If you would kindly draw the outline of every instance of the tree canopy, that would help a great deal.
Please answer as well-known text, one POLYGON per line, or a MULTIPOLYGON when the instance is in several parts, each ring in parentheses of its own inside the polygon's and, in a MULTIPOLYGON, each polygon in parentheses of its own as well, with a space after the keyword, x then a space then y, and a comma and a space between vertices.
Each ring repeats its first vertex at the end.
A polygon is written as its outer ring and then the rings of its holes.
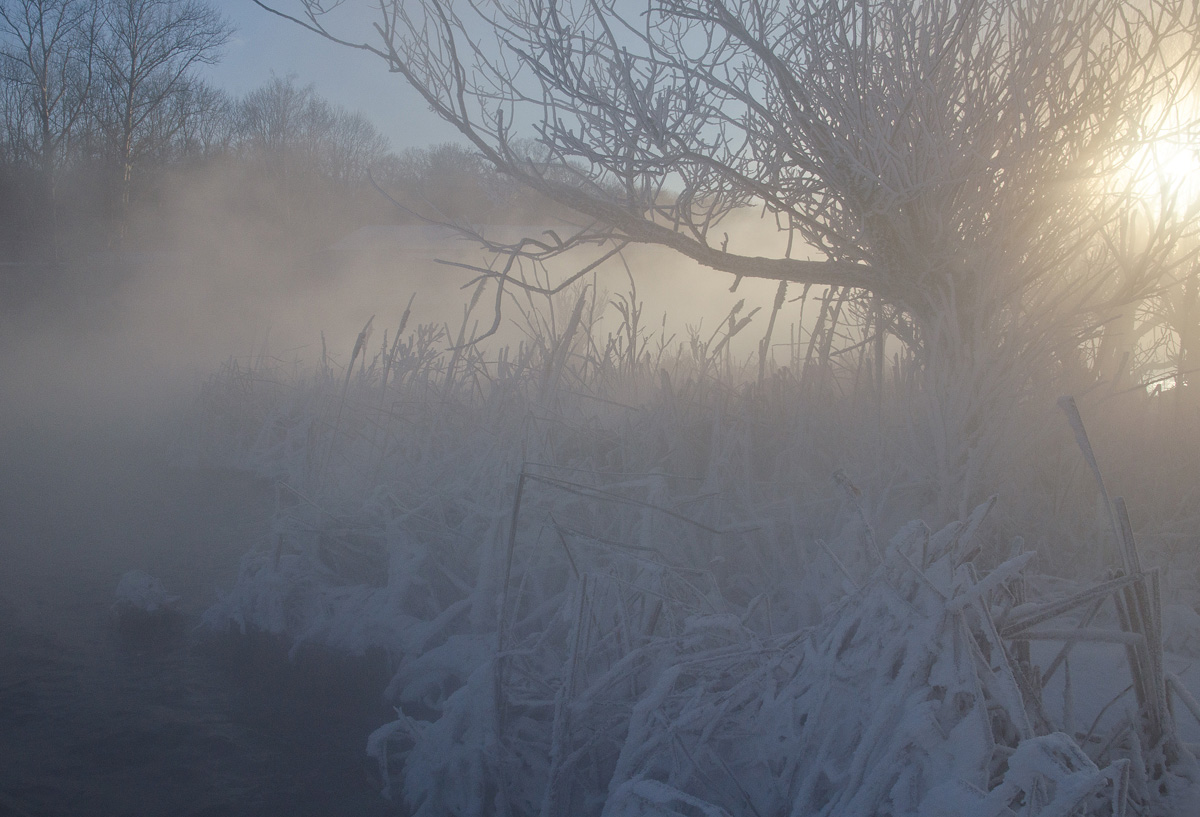
MULTIPOLYGON (((623 0, 375 3, 370 28, 355 30, 352 17, 313 0, 301 0, 295 9, 271 9, 334 40, 378 55, 498 168, 594 221, 572 239, 664 244, 712 268, 738 275, 867 289, 930 328, 953 310, 966 322, 981 320, 1051 282, 1059 295, 1067 278, 1085 291, 1112 269, 1088 250, 1129 204, 1113 183, 1146 141, 1159 138, 1163 115, 1193 94, 1200 64, 1200 16, 1187 0, 940 0, 916 4, 902 0, 746 0, 695 2, 657 0, 638 6, 623 0), (730 243, 719 225, 726 215, 746 205, 761 206, 790 234, 785 255, 768 258, 730 243), (518 137, 533 133, 541 154, 534 161, 518 137)), ((1145 289, 1145 280, 1128 282, 1121 298, 1145 289)))

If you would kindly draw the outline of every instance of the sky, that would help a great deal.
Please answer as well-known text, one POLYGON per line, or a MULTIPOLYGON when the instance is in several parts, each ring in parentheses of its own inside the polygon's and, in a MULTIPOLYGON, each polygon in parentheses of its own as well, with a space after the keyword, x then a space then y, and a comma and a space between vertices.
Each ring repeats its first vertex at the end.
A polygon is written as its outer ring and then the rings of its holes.
MULTIPOLYGON (((228 17, 237 30, 220 63, 208 69, 207 76, 214 84, 238 96, 267 82, 273 73, 280 76, 294 74, 302 85, 312 84, 322 97, 353 111, 361 111, 390 139, 395 149, 459 140, 456 131, 437 118, 419 96, 400 77, 390 74, 382 61, 367 54, 340 47, 262 9, 249 0, 212 0, 212 4, 228 17)), ((280 0, 281 9, 293 11, 299 8, 298 0, 280 0)))

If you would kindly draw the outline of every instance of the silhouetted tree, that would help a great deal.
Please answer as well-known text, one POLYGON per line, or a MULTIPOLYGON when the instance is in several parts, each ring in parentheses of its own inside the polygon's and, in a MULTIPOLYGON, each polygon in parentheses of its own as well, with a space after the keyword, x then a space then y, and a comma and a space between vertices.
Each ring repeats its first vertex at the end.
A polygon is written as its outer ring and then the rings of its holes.
POLYGON ((318 175, 327 182, 345 185, 365 183, 367 171, 387 155, 389 148, 388 140, 361 114, 347 111, 331 104, 317 95, 312 85, 299 86, 294 76, 274 77, 263 86, 248 93, 239 105, 238 128, 239 140, 245 154, 262 161, 270 173, 281 178, 297 173, 318 175))
POLYGON ((49 190, 53 193, 55 173, 65 156, 70 138, 85 112, 91 86, 97 33, 97 12, 95 4, 86 0, 3 0, 0 4, 0 35, 3 39, 4 81, 10 84, 12 97, 9 107, 16 119, 10 137, 32 161, 44 176, 49 190))
POLYGON ((1200 18, 1190 2, 947 0, 914 5, 906 0, 649 2, 641 13, 621 2, 547 3, 528 0, 483 5, 383 0, 371 39, 329 30, 327 4, 300 0, 296 21, 346 45, 376 54, 418 90, 436 113, 457 127, 484 157, 511 176, 607 225, 580 238, 664 244, 717 269, 740 275, 868 289, 917 317, 928 340, 946 330, 947 307, 954 306, 964 333, 1061 269, 1068 256, 1113 215, 1102 189, 1147 134, 1152 108, 1171 104, 1195 85, 1200 54, 1200 18), (823 259, 760 258, 724 244, 718 224, 729 212, 751 203, 763 203, 800 244, 817 249, 823 259), (517 139, 530 126, 547 158, 533 162, 517 139))
POLYGON ((166 118, 178 124, 173 133, 171 154, 173 158, 207 160, 226 154, 232 146, 236 133, 237 124, 235 118, 236 102, 228 93, 206 82, 193 81, 182 88, 176 96, 166 118))
POLYGON ((196 82, 195 68, 215 62, 232 34, 232 27, 216 9, 202 0, 106 0, 104 8, 104 28, 97 53, 102 72, 98 114, 100 126, 120 172, 120 220, 122 234, 127 220, 134 169, 141 155, 153 149, 154 143, 172 135, 181 124, 179 117, 169 120, 154 118, 179 101, 187 88, 196 82))
MULTIPOLYGON (((499 170, 592 221, 559 241, 528 241, 497 250, 503 255, 550 263, 578 246, 656 244, 733 275, 864 290, 877 300, 876 353, 882 366, 884 332, 904 338, 920 366, 936 423, 928 445, 937 452, 939 484, 966 501, 972 476, 980 471, 988 424, 1008 411, 1034 371, 1046 371, 1083 320, 1103 313, 1114 257, 1096 249, 1130 202, 1109 191, 1143 144, 1156 137, 1162 114, 1195 90, 1200 72, 1200 12, 1192 0, 828 0, 650 0, 639 7, 621 0, 457 2, 380 0, 369 29, 357 30, 362 18, 316 0, 295 0, 289 11, 254 1, 334 41, 378 56, 499 170), (785 235, 777 256, 729 240, 721 221, 747 204, 765 208, 785 235), (534 159, 518 139, 533 134, 543 154, 534 159)), ((1118 288, 1126 301, 1155 287, 1154 268, 1118 288)), ((504 285, 527 286, 501 258, 489 273, 504 285)))
POLYGON ((97 8, 94 0, 3 0, 0 5, 0 69, 5 87, 6 138, 13 161, 27 161, 37 169, 49 210, 49 235, 54 257, 59 255, 59 211, 56 191, 60 170, 70 157, 70 143, 86 113, 91 90, 98 28, 97 8))

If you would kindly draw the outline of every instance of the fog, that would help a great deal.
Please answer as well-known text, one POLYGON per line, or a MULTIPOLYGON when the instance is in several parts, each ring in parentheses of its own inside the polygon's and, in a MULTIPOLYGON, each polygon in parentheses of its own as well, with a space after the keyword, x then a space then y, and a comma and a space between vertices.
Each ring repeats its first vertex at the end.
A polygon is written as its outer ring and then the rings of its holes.
MULTIPOLYGON (((1163 666, 1124 650, 1135 639, 1115 609, 1067 620, 1090 636, 1072 655, 1072 680, 1047 682, 1040 726, 1002 691, 1024 657, 974 665, 949 646, 957 637, 1001 638, 973 618, 956 631, 957 598, 989 597, 997 613, 1013 617, 1018 592, 1054 599, 1083 591, 1131 546, 1111 537, 1072 428, 1038 392, 996 425, 974 505, 961 520, 939 518, 931 399, 895 357, 878 394, 853 325, 810 373, 785 370, 786 352, 759 373, 756 353, 778 285, 726 277, 655 249, 633 249, 585 283, 597 305, 596 348, 570 338, 566 351, 506 300, 501 331, 469 368, 392 357, 385 347, 411 300, 410 324, 435 323, 457 335, 474 273, 437 262, 487 263, 478 248, 438 228, 389 223, 390 205, 378 200, 378 219, 340 219, 336 208, 280 197, 220 168, 177 176, 131 223, 129 245, 14 274, 0 338, 1 659, 17 680, 0 690, 5 753, 23 758, 0 775, 0 796, 30 813, 170 813, 205 796, 221 814, 449 813, 465 773, 479 790, 506 784, 530 803, 552 795, 567 814, 605 793, 628 814, 657 797, 694 802, 653 775, 684 785, 697 761, 711 780, 734 771, 758 787, 719 783, 702 795, 733 809, 748 797, 768 813, 819 768, 849 768, 873 712, 888 707, 901 729, 868 731, 873 753, 925 746, 913 764, 929 775, 1001 773, 987 741, 1007 739, 1046 775, 1039 753, 1066 757, 1096 787, 1123 769, 1115 754, 1088 756, 1068 734, 1081 722, 1120 739, 1128 723, 1104 704, 1124 694, 1125 677, 1174 671, 1180 688, 1197 689, 1194 541, 1186 480, 1195 470, 1187 416, 1139 392, 1080 399, 1108 485, 1128 498, 1145 560, 1161 570, 1163 666), (620 320, 610 303, 636 289, 644 332, 674 339, 660 359, 612 365, 598 351, 620 320), (176 623, 130 632, 115 590, 130 570, 161 580, 176 623), (690 325, 707 341, 742 299, 741 316, 763 309, 731 345, 728 367, 688 351, 690 325), (609 783, 553 765, 597 734, 610 746, 593 763, 609 783), (685 764, 645 713, 653 711, 714 754, 685 764), (571 724, 545 705, 544 679, 575 696, 571 724), (345 375, 358 334, 372 317, 371 365, 345 375), (797 777, 776 787, 761 757, 797 757, 797 777), (1026 739, 958 727, 995 719, 999 707, 1026 739), (502 374, 499 345, 542 349, 502 374), (504 721, 491 708, 497 694, 524 718, 504 721), (837 675, 854 694, 826 696, 828 678, 837 675), (1005 589, 974 582, 976 564, 1005 589), (119 773, 105 772, 104 753, 120 756, 119 773), (927 714, 945 739, 921 732, 927 714), (696 680, 675 686, 685 666, 696 680)), ((766 255, 783 249, 773 225, 750 213, 728 225, 730 247, 766 255)), ((814 337, 813 311, 785 304, 773 337, 802 347, 814 337)), ((982 807, 974 796, 931 787, 919 798, 960 815, 982 807)), ((556 332, 563 332, 578 290, 554 302, 556 332)), ((1179 717, 1178 746, 1200 741, 1200 727, 1179 717)), ((563 224, 490 226, 504 238, 563 224)), ((485 294, 467 324, 485 328, 493 315, 485 294)), ((1165 790, 1179 803, 1194 792, 1180 775, 1165 790)), ((868 789, 893 773, 887 762, 872 768, 868 789)), ((1036 648, 1027 659, 1050 667, 1055 650, 1036 648)))
MULTIPOLYGON (((365 49, 340 47, 245 3, 85 3, 4 4, 0 220, 0 815, 455 815, 673 817, 686 815, 1194 817, 1200 798, 1200 401, 1194 380, 1200 289, 1194 191, 1172 179, 1196 169, 1188 122, 1166 123, 1170 106, 1189 111, 1200 59, 1196 20, 1153 2, 1139 18, 1121 4, 842 4, 592 4, 290 3, 353 42, 378 36, 414 69, 389 74, 365 49), (508 281, 496 313, 497 258, 436 221, 470 224, 495 241, 570 234, 583 220, 533 191, 583 176, 588 211, 662 219, 742 258, 805 256, 761 209, 723 209, 760 196, 825 247, 838 288, 729 277, 659 247, 634 246, 550 298, 508 281), (153 33, 185 30, 139 86, 128 34, 139 14, 153 33), (488 143, 528 159, 497 171, 476 148, 488 143), (448 95, 438 121, 416 90, 448 95)), ((604 251, 585 244, 545 269, 524 259, 518 274, 535 289, 555 287, 604 251)), ((814 267, 774 265, 803 281, 814 267)))
MULTIPOLYGON (((419 322, 446 326, 448 338, 458 333, 475 273, 438 263, 439 259, 479 265, 488 259, 474 244, 442 228, 388 224, 393 205, 377 199, 378 224, 332 229, 320 242, 231 208, 246 182, 220 169, 177 177, 155 202, 134 217, 129 250, 98 249, 59 265, 8 265, 0 337, 0 437, 5 441, 3 478, 11 508, 26 507, 25 518, 60 519, 65 534, 43 534, 55 541, 38 584, 51 608, 78 591, 65 576, 86 581, 92 612, 103 609, 121 572, 155 563, 153 535, 131 544, 124 532, 139 527, 150 503, 160 531, 194 527, 195 508, 178 509, 185 517, 172 522, 169 509, 178 505, 162 488, 176 442, 196 416, 195 404, 206 383, 231 360, 248 367, 267 359, 282 372, 307 370, 321 362, 323 345, 331 365, 345 366, 361 328, 373 319, 372 354, 394 330, 411 301, 410 333, 419 322), (65 581, 56 587, 53 577, 60 568, 65 581)), ((660 338, 664 313, 671 314, 666 330, 677 345, 686 341, 686 324, 701 325, 705 339, 718 329, 734 302, 769 308, 776 285, 746 280, 731 294, 729 277, 687 263, 661 250, 634 250, 624 254, 643 308, 643 330, 660 338)), ((194 610, 212 600, 218 575, 228 579, 246 542, 224 542, 218 548, 224 563, 208 560, 202 574, 184 573, 194 610)), ((528 342, 531 330, 511 303, 506 303, 501 331, 486 346, 492 359, 498 346, 528 342)), ((630 278, 624 265, 614 260, 587 284, 598 287, 602 312, 605 297, 629 294, 630 278)), ((472 315, 468 330, 482 331, 492 320, 490 289, 472 315)), ((14 553, 29 553, 8 516, 5 527, 6 546, 14 553)), ((598 334, 617 331, 617 317, 609 310, 595 329, 598 334)), ((493 235, 517 236, 525 227, 495 227, 493 235)), ((756 330, 737 354, 748 358, 757 340, 756 330)), ((27 579, 9 571, 10 591, 27 579)), ((223 526, 220 506, 209 524, 223 526)), ((532 232, 564 224, 530 225, 532 232)), ((743 228, 748 240, 756 221, 743 228)))
MULTIPOLYGON (((188 177, 136 229, 154 236, 147 251, 95 252, 57 270, 34 268, 21 274, 60 279, 37 282, 8 300, 2 331, 3 418, 7 427, 17 429, 28 423, 51 429, 125 429, 141 434, 167 420, 221 364, 232 358, 245 361, 264 354, 288 363, 316 364, 324 342, 332 359, 346 360, 360 330, 373 316, 376 344, 385 329, 392 333, 412 300, 409 330, 419 323, 435 323, 457 336, 478 275, 438 261, 485 266, 490 258, 470 240, 442 227, 387 224, 394 207, 380 197, 377 202, 379 224, 347 228, 306 252, 297 250, 303 236, 274 237, 278 227, 230 217, 228 180, 188 177)), ((645 331, 661 338, 663 316, 676 345, 687 341, 687 326, 699 327, 705 340, 717 330, 733 305, 744 299, 746 310, 771 307, 777 284, 746 279, 731 293, 732 277, 701 267, 661 248, 632 248, 586 281, 609 298, 630 296, 631 271, 645 331)), ((750 213, 734 225, 731 245, 780 243, 772 226, 750 213)), ((507 301, 501 330, 488 347, 519 343, 529 335, 519 312, 507 301)), ((550 228, 566 233, 569 223, 552 221, 545 224, 484 228, 489 237, 516 238, 550 228)), ((467 329, 482 332, 491 324, 494 288, 489 287, 472 314, 467 329)), ((565 277, 594 256, 583 254, 566 259, 551 274, 565 277)), ((734 348, 748 359, 758 340, 753 328, 734 348)), ((610 311, 596 329, 617 331, 617 316, 610 311)))

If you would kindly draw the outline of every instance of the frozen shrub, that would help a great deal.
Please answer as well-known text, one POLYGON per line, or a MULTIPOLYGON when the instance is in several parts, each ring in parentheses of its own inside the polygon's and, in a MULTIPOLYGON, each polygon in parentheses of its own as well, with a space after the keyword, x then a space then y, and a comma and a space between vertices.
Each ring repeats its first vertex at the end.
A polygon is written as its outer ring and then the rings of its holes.
MULTIPOLYGON (((384 694, 398 715, 371 735, 366 746, 382 769, 386 791, 420 814, 1006 814, 1168 813, 1193 794, 1191 750, 1173 735, 1168 708, 1186 699, 1163 670, 1161 643, 1186 644, 1192 620, 1179 608, 1162 615, 1153 574, 1099 549, 1068 580, 1040 577, 1031 571, 1072 561, 1070 552, 1046 558, 1024 547, 1013 503, 991 501, 934 534, 910 519, 939 505, 907 460, 927 455, 886 425, 910 410, 901 391, 887 410, 834 402, 780 376, 757 387, 716 377, 708 362, 664 357, 659 370, 598 360, 572 331, 549 335, 491 362, 477 349, 436 354, 427 330, 367 357, 362 336, 345 372, 327 365, 304 377, 232 367, 209 388, 225 409, 192 431, 223 441, 207 451, 276 480, 279 495, 272 534, 245 555, 236 582, 204 616, 209 629, 271 632, 296 646, 314 644, 353 654, 381 648, 390 658, 394 675, 384 694), (1110 644, 1126 655, 1137 689, 1120 700, 1135 713, 1080 732, 1067 704, 1048 715, 1042 689, 1068 676, 1070 647, 1081 639, 1110 644), (1063 643, 1054 662, 1034 661, 1029 642, 1063 643), (875 531, 900 530, 886 547, 875 531), (1111 571, 1098 580, 1089 572, 1096 563, 1111 571)), ((1042 441, 1014 440, 1007 455, 1016 474, 1042 441)))

